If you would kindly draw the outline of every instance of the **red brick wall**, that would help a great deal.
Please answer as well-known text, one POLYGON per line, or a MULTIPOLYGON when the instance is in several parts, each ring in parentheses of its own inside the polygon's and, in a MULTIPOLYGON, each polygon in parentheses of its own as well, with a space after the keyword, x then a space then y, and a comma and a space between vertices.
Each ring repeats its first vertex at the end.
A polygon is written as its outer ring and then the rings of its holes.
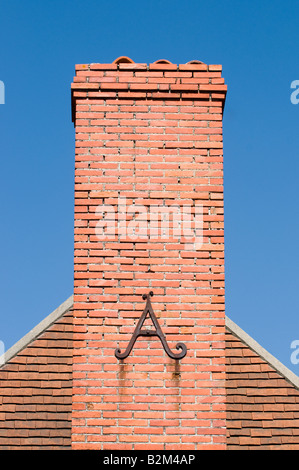
POLYGON ((12 450, 16 449, 29 450, 55 450, 71 448, 71 414, 72 392, 72 312, 70 311, 25 348, 0 369, 0 450, 12 450))
MULTIPOLYGON (((73 410, 72 443, 74 449, 202 449, 224 449, 226 436, 224 375, 225 371, 224 333, 225 329, 224 292, 223 183, 222 113, 226 87, 221 76, 221 66, 196 63, 183 65, 115 63, 82 65, 77 66, 73 85, 73 111, 76 129, 75 214, 73 410), (183 236, 178 237, 173 223, 166 238, 149 236, 148 224, 143 235, 135 239, 118 231, 100 241, 99 236, 101 217, 98 207, 104 205, 113 209, 118 224, 118 197, 126 197, 127 208, 133 204, 146 209, 147 222, 154 207, 178 206, 181 213, 188 207, 192 213, 192 230, 196 219, 195 209, 200 202, 203 209, 203 243, 191 248, 183 236), (129 357, 119 361, 114 354, 117 346, 124 352, 145 305, 142 295, 152 290, 152 306, 170 347, 174 351, 177 342, 185 342, 188 354, 180 361, 168 358, 158 337, 138 338, 129 357)), ((134 223, 133 214, 128 211, 124 224, 134 223)))
POLYGON ((253 450, 257 449, 270 450, 299 450, 299 391, 258 355, 231 333, 227 330, 226 337, 227 375, 226 385, 227 393, 227 444, 229 450, 253 450))

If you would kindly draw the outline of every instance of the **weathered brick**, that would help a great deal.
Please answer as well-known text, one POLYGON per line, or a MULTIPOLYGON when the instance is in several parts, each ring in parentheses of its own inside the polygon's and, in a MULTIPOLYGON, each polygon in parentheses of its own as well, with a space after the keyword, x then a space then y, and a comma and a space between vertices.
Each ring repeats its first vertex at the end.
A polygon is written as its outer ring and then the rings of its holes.
MULTIPOLYGON (((139 448, 161 442, 165 448, 171 443, 194 449, 204 441, 182 441, 182 437, 203 434, 200 428, 210 426, 212 435, 212 409, 210 419, 197 420, 195 415, 188 415, 187 427, 176 426, 186 416, 181 408, 184 403, 196 404, 198 396, 214 395, 224 405, 222 377, 196 376, 196 368, 204 362, 212 367, 216 358, 224 358, 223 336, 224 324, 212 333, 210 325, 217 326, 217 320, 209 319, 213 311, 224 320, 224 292, 219 292, 219 286, 210 287, 207 291, 196 291, 204 279, 195 278, 201 273, 206 276, 208 288, 210 282, 219 282, 219 270, 212 271, 211 267, 222 267, 223 227, 211 227, 210 222, 204 222, 204 245, 196 250, 185 247, 185 239, 173 246, 177 239, 174 225, 169 226, 167 238, 162 238, 162 217, 150 221, 149 214, 153 207, 170 207, 174 204, 190 204, 195 218, 193 203, 203 201, 206 215, 215 213, 223 191, 222 173, 213 173, 209 154, 213 149, 220 158, 217 171, 222 172, 222 109, 217 92, 226 91, 223 82, 209 84, 209 74, 221 75, 218 68, 210 72, 205 64, 188 64, 184 66, 159 62, 137 70, 131 62, 114 70, 110 66, 90 65, 81 78, 87 77, 90 69, 89 83, 100 83, 100 90, 86 98, 75 101, 76 148, 87 153, 76 153, 75 213, 76 219, 75 260, 75 280, 85 281, 74 292, 74 327, 89 323, 91 319, 98 319, 100 326, 81 331, 74 347, 74 355, 87 370, 94 362, 103 368, 109 367, 112 374, 103 381, 100 375, 76 376, 74 404, 83 403, 87 395, 98 401, 97 414, 107 402, 127 405, 118 415, 117 426, 108 432, 118 434, 118 442, 139 448), (188 353, 184 359, 177 362, 167 356, 158 338, 138 338, 130 356, 120 363, 113 354, 118 344, 122 351, 128 343, 144 307, 141 295, 153 289, 153 308, 172 349, 179 340, 187 343, 188 353), (133 240, 128 232, 125 237, 115 236, 102 242, 96 237, 97 215, 94 208, 98 205, 109 204, 127 232, 134 222, 133 215, 138 201, 145 209, 143 233, 133 240), (118 213, 118 195, 126 197, 128 206, 135 204, 122 220, 118 213), (136 412, 127 419, 124 413, 132 412, 139 403, 142 408, 142 417, 136 412), (156 424, 149 427, 140 423, 140 419, 149 419, 156 424), (186 278, 194 281, 188 288, 182 284, 186 278), (150 237, 146 232, 149 222, 154 229, 150 237), (196 328, 201 328, 204 335, 195 337, 196 328), (165 417, 163 412, 173 412, 172 419, 165 417), (117 91, 119 96, 107 94, 107 90, 117 91), (115 149, 110 161, 107 150, 115 149), (214 92, 217 96, 217 104, 210 98, 214 92), (206 260, 205 266, 197 265, 198 260, 206 260), (192 76, 195 71, 206 75, 192 76), (106 155, 99 160, 96 155, 106 155), (218 126, 208 126, 212 122, 218 126)), ((89 425, 80 427, 80 417, 86 419, 86 410, 76 408, 76 416, 79 420, 73 430, 74 437, 73 446, 78 449, 82 442, 75 439, 75 435, 85 435, 86 441, 91 443, 96 432, 90 412, 89 425)), ((216 436, 225 435, 225 409, 219 410, 216 436)), ((101 442, 101 435, 106 433, 104 422, 100 420, 96 442, 101 442)), ((86 86, 81 82, 76 82, 76 86, 86 86)), ((103 441, 102 449, 109 444, 103 441)))

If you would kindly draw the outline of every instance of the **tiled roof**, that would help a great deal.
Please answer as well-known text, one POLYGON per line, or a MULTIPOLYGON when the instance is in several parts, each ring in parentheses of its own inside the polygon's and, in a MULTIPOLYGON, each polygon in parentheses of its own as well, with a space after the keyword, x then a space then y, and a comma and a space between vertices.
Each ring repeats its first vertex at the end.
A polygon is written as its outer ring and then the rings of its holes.
MULTIPOLYGON (((5 363, 0 370, 0 450, 24 449, 29 450, 45 449, 53 450, 70 448, 71 440, 72 369, 72 309, 59 308, 26 336, 5 354, 5 363)), ((65 302, 64 307, 70 303, 65 302)))
POLYGON ((266 449, 293 450, 299 450, 299 402, 298 377, 289 371, 247 335, 230 321, 227 322, 232 329, 227 328, 226 335, 227 378, 226 382, 227 398, 227 445, 230 450, 266 449), (254 348, 249 347, 247 343, 251 343, 254 348), (270 362, 266 361, 263 356, 268 358, 270 362), (281 370, 286 373, 282 375, 281 370))
MULTIPOLYGON (((72 367, 72 296, 69 299, 44 320, 5 354, 0 372, 0 449, 71 449, 72 367)), ((299 379, 230 320, 226 317, 227 397, 227 445, 230 450, 251 449, 299 449, 299 379)))

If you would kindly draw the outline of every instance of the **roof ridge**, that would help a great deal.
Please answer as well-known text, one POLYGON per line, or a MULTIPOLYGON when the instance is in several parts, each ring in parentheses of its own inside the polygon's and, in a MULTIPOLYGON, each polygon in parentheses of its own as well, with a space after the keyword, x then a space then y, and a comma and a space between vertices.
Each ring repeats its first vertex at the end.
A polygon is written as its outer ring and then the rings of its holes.
POLYGON ((229 318, 226 315, 225 320, 225 324, 228 329, 251 349, 256 353, 281 375, 290 383, 295 387, 299 389, 299 377, 295 374, 270 353, 265 349, 256 341, 229 318))
POLYGON ((60 306, 47 316, 29 332, 9 349, 0 356, 0 368, 4 365, 15 356, 24 349, 34 340, 39 336, 53 324, 58 320, 68 311, 72 308, 73 304, 73 294, 67 300, 63 302, 60 306))

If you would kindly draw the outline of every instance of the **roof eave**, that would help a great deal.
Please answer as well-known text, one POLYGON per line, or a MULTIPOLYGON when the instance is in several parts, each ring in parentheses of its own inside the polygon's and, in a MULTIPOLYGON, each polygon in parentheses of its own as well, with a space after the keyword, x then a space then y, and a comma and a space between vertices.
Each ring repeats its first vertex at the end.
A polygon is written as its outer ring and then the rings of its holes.
POLYGON ((38 337, 64 315, 73 307, 73 295, 72 295, 50 314, 46 317, 28 333, 3 354, 0 358, 0 366, 4 365, 10 360, 18 354, 24 349, 33 341, 38 337))
POLYGON ((299 389, 299 377, 290 370, 285 366, 276 358, 266 350, 228 317, 226 316, 225 320, 227 329, 236 336, 252 350, 265 361, 274 369, 287 380, 290 384, 299 389))

